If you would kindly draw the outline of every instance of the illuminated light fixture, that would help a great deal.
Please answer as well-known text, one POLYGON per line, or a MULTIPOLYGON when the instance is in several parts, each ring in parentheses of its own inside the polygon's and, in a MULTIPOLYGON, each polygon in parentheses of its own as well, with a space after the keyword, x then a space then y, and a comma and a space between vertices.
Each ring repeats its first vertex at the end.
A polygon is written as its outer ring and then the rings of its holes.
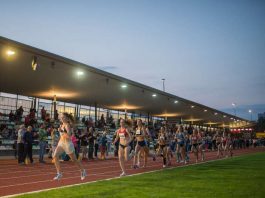
POLYGON ((157 95, 156 94, 152 94, 152 97, 156 97, 157 95))
POLYGON ((7 50, 6 54, 8 55, 6 56, 10 56, 15 55, 15 51, 11 50, 7 50))
POLYGON ((253 113, 252 112, 251 108, 250 110, 248 110, 249 113, 253 113))
POLYGON ((179 102, 177 101, 176 99, 174 102, 175 104, 179 102))
POLYGON ((205 112, 207 112, 206 108, 204 111, 205 112))
POLYGON ((217 112, 213 114, 215 115, 219 114, 217 113, 217 112))
POLYGON ((38 66, 40 66, 38 63, 38 62, 37 58, 38 60, 37 56, 33 56, 32 63, 31 64, 33 71, 36 71, 38 66))
POLYGON ((122 86, 120 87, 124 89, 128 87, 127 86, 126 84, 122 84, 124 85, 120 85, 122 86))
POLYGON ((226 116, 227 115, 223 115, 224 119, 226 116))
POLYGON ((230 119, 233 120, 232 116, 230 119))
POLYGON ((192 108, 196 107, 192 105, 191 108, 192 108))
POLYGON ((162 117, 177 117, 181 115, 177 113, 163 113, 161 114, 157 114, 153 116, 162 117))
POLYGON ((123 104, 111 106, 107 106, 108 108, 116 110, 126 110, 124 109, 128 110, 132 110, 141 109, 142 107, 143 106, 138 106, 132 105, 125 103, 123 103, 123 104))
POLYGON ((82 71, 77 71, 77 75, 80 76, 84 75, 84 72, 82 71))

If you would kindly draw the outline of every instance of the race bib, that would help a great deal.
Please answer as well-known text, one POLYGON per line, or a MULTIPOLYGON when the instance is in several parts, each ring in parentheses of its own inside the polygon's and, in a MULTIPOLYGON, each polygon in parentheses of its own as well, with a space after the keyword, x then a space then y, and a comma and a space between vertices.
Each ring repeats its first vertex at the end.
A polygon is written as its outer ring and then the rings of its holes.
POLYGON ((120 139, 125 139, 125 134, 124 133, 120 133, 119 135, 120 139))
POLYGON ((139 130, 137 130, 136 133, 136 135, 141 135, 141 131, 139 130))

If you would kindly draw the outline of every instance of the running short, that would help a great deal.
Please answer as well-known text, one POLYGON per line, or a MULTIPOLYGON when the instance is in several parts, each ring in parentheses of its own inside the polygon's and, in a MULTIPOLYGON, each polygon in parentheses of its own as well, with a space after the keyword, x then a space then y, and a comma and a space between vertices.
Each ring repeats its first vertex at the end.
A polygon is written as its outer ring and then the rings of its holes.
POLYGON ((73 143, 70 141, 65 142, 61 141, 58 144, 58 145, 55 150, 54 155, 54 156, 56 155, 60 155, 64 152, 69 155, 70 154, 74 153, 75 151, 75 149, 73 143))
POLYGON ((142 147, 146 146, 146 142, 144 140, 142 141, 138 141, 137 144, 142 147))

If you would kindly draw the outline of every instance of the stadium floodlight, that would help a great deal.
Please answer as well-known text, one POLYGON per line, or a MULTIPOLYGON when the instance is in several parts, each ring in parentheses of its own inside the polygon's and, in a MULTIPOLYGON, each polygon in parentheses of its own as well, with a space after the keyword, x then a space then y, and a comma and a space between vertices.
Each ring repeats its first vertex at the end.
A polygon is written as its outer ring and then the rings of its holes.
POLYGON ((84 75, 84 72, 82 71, 77 71, 77 75, 80 76, 84 75))
POLYGON ((126 84, 122 84, 121 87, 122 88, 124 89, 128 87, 127 86, 126 84))
POLYGON ((37 56, 33 56, 32 62, 31 66, 32 66, 33 71, 36 71, 38 66, 40 66, 38 62, 38 60, 37 56))
POLYGON ((8 55, 6 56, 11 56, 15 55, 15 51, 11 50, 7 50, 6 54, 8 55))

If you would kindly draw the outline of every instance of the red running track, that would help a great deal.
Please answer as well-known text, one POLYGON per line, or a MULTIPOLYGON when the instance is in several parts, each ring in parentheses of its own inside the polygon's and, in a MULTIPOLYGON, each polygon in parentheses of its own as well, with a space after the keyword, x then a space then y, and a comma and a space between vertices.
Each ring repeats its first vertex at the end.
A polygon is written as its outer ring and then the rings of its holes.
MULTIPOLYGON (((63 174, 63 178, 59 181, 53 181, 53 177, 55 176, 56 172, 54 165, 51 162, 44 164, 37 163, 23 166, 18 165, 16 160, 0 160, 0 196, 4 196, 18 194, 35 191, 65 186, 70 185, 90 182, 118 177, 121 172, 117 158, 113 158, 104 161, 100 160, 88 161, 83 161, 83 164, 87 171, 88 176, 85 180, 81 181, 80 178, 80 172, 72 162, 63 162, 61 163, 63 174)), ((150 158, 148 160, 147 168, 142 168, 135 170, 131 168, 132 162, 126 163, 127 174, 130 175, 138 173, 143 173, 162 169, 162 159, 160 158, 154 161, 150 158)), ((234 153, 235 156, 251 153, 260 152, 264 152, 265 148, 252 148, 248 149, 235 150, 234 153)), ((213 160, 217 159, 216 152, 206 152, 206 161, 213 160)), ((173 157, 171 167, 185 166, 181 164, 176 163, 173 157)), ((194 159, 193 154, 191 154, 191 162, 187 164, 194 164, 194 159)))

